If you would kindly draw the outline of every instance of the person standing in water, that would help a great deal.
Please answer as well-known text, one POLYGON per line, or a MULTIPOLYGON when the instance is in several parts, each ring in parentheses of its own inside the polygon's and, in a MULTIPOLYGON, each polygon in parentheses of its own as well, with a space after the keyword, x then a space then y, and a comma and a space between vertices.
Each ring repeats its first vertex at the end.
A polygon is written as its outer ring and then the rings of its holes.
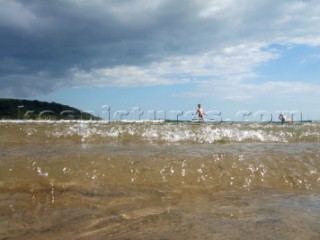
POLYGON ((282 124, 284 124, 286 121, 286 117, 284 113, 280 113, 279 118, 282 124))
POLYGON ((201 106, 201 104, 198 104, 198 108, 196 114, 196 116, 197 114, 199 118, 202 122, 204 119, 204 115, 205 115, 201 106))

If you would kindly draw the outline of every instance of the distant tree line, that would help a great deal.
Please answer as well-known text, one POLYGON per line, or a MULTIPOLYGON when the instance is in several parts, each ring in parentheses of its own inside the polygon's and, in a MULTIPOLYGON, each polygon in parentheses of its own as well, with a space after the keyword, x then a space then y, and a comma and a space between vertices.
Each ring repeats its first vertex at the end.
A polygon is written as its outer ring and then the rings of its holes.
POLYGON ((95 120, 100 118, 96 117, 89 113, 83 112, 78 109, 65 105, 53 102, 44 102, 36 100, 30 101, 31 100, 8 99, 0 99, 0 119, 41 119, 60 120, 64 119, 69 120, 77 119, 78 120, 95 120))

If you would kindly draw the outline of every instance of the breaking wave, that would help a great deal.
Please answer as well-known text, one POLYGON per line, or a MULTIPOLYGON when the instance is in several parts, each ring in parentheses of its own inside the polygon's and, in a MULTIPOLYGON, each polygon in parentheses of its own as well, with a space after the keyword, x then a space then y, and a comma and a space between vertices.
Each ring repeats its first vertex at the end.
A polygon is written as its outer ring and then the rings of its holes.
POLYGON ((151 122, 137 123, 128 123, 78 122, 74 123, 68 122, 57 122, 53 123, 47 122, 36 123, 24 122, 8 123, 0 122, 1 128, 10 129, 20 135, 22 139, 32 136, 40 141, 44 138, 53 140, 59 139, 59 141, 66 140, 72 140, 84 142, 96 141, 103 142, 122 142, 144 142, 167 143, 181 143, 185 142, 198 143, 217 143, 240 142, 299 142, 303 141, 312 142, 320 141, 320 123, 309 123, 297 125, 260 124, 256 123, 250 124, 221 124, 217 125, 207 124, 177 123, 179 124, 169 123, 155 123, 151 122))

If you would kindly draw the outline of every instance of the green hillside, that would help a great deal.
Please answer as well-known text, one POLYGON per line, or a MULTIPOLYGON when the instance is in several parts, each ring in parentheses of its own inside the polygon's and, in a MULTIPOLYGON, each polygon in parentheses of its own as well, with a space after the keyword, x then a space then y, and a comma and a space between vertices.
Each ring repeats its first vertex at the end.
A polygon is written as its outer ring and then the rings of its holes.
POLYGON ((49 119, 53 120, 68 119, 78 119, 87 120, 98 119, 98 118, 88 113, 83 112, 78 109, 65 105, 53 102, 49 103, 35 100, 31 101, 30 100, 8 99, 0 99, 0 119, 49 119))

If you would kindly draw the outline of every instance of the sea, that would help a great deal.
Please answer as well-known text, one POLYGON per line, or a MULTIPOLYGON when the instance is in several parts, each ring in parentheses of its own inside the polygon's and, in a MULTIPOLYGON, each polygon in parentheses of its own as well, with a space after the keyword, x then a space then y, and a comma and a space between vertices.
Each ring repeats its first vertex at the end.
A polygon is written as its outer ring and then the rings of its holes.
POLYGON ((185 122, 160 122, 46 121, 4 121, 0 122, 0 240, 19 239, 45 240, 56 239, 62 240, 103 239, 155 239, 159 240, 174 239, 268 239, 313 240, 320 239, 320 123, 316 122, 298 124, 258 123, 222 123, 218 124, 185 122))

